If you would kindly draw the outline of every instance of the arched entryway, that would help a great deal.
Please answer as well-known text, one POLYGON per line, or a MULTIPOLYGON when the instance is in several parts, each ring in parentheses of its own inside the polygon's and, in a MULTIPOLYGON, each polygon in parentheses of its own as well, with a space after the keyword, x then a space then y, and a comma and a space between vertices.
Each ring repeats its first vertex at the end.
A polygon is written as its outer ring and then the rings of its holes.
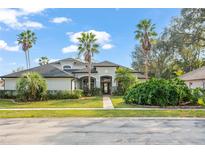
MULTIPOLYGON (((88 88, 88 76, 83 76, 85 77, 81 77, 80 80, 80 88, 83 90, 87 90, 88 88)), ((96 79, 93 77, 91 77, 91 89, 94 89, 96 86, 96 79)))
POLYGON ((100 77, 101 89, 103 94, 111 94, 112 84, 112 76, 102 76, 100 77))

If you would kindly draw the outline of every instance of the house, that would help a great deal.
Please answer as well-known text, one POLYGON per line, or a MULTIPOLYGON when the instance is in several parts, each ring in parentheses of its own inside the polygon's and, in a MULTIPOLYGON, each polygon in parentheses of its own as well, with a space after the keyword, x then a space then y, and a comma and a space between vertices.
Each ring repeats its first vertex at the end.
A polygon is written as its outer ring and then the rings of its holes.
POLYGON ((179 77, 180 79, 184 80, 188 87, 191 88, 195 88, 199 87, 201 88, 205 88, 205 66, 200 68, 187 73, 179 77))
POLYGON ((0 90, 3 90, 4 88, 4 81, 0 79, 0 90))
MULTIPOLYGON (((65 90, 84 89, 88 88, 88 71, 87 71, 85 62, 75 59, 71 58, 67 58, 58 61, 41 66, 36 67, 26 70, 17 72, 2 76, 1 78, 5 81, 4 89, 7 90, 15 90, 16 88, 16 82, 17 80, 23 73, 32 71, 40 73, 46 80, 48 86, 48 90, 65 90)), ((125 67, 109 61, 104 61, 102 62, 95 62, 92 64, 91 79, 91 88, 101 88, 102 92, 105 94, 111 94, 113 90, 117 87, 117 84, 115 80, 115 73, 117 68, 120 67, 125 67)), ((132 72, 137 78, 141 80, 145 80, 145 77, 139 72, 132 70, 132 72)))

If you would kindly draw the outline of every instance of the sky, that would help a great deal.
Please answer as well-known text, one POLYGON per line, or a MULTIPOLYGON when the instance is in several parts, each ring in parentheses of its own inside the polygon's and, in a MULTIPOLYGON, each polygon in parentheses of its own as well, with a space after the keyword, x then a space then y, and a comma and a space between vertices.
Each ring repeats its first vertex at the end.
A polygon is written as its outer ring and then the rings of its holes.
POLYGON ((156 32, 160 35, 165 27, 168 26, 172 18, 180 14, 180 9, 120 9, 115 8, 111 9, 0 9, 0 75, 2 75, 10 73, 17 68, 22 67, 26 68, 25 55, 21 48, 16 41, 18 34, 27 29, 34 31, 37 37, 37 43, 30 49, 31 67, 38 66, 38 61, 39 57, 46 56, 51 60, 49 62, 70 57, 74 58, 77 57, 77 46, 78 42, 76 38, 80 36, 81 32, 85 32, 89 31, 94 33, 96 36, 100 45, 99 53, 94 56, 95 61, 99 61, 108 60, 131 68, 131 53, 138 42, 134 39, 137 22, 138 24, 141 19, 151 19, 156 26, 156 32))

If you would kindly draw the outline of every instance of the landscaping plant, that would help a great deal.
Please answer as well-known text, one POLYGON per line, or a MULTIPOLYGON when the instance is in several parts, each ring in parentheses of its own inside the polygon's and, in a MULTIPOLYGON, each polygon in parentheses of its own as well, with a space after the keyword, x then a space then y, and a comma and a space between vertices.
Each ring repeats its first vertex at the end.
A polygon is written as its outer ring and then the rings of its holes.
POLYGON ((45 79, 39 74, 35 72, 30 72, 23 74, 21 78, 17 81, 16 90, 17 88, 17 98, 22 101, 31 101, 44 100, 46 98, 47 92, 47 85, 45 79))
POLYGON ((123 98, 124 99, 126 103, 130 103, 144 105, 155 105, 159 106, 178 105, 190 101, 191 97, 191 91, 183 81, 179 79, 166 80, 164 79, 154 79, 154 78, 145 82, 137 84, 126 93, 123 98))

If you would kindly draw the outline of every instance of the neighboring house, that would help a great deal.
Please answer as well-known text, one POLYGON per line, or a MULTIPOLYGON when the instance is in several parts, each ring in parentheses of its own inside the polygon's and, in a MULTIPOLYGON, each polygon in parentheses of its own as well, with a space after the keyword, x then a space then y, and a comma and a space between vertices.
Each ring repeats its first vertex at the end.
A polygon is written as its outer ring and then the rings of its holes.
POLYGON ((187 73, 179 77, 180 79, 184 80, 188 87, 189 85, 189 88, 198 88, 196 87, 204 88, 205 90, 205 66, 200 68, 187 73))
POLYGON ((0 79, 0 90, 3 90, 4 88, 4 81, 0 79))
MULTIPOLYGON (((5 90, 15 90, 16 88, 16 84, 17 78, 21 77, 22 74, 26 72, 32 72, 32 71, 40 73, 46 80, 48 85, 48 90, 65 90, 84 89, 88 88, 88 72, 85 63, 79 60, 71 58, 61 60, 41 66, 36 67, 26 70, 17 72, 2 76, 1 78, 5 81, 5 90)), ((91 87, 94 88, 101 88, 102 92, 105 94, 111 94, 113 90, 113 89, 117 87, 117 84, 115 80, 115 76, 116 68, 120 67, 124 67, 123 66, 107 61, 102 61, 104 62, 94 63, 92 64, 91 83, 91 87)), ((141 80, 145 80, 145 77, 139 72, 137 72, 133 70, 132 73, 141 80)))

